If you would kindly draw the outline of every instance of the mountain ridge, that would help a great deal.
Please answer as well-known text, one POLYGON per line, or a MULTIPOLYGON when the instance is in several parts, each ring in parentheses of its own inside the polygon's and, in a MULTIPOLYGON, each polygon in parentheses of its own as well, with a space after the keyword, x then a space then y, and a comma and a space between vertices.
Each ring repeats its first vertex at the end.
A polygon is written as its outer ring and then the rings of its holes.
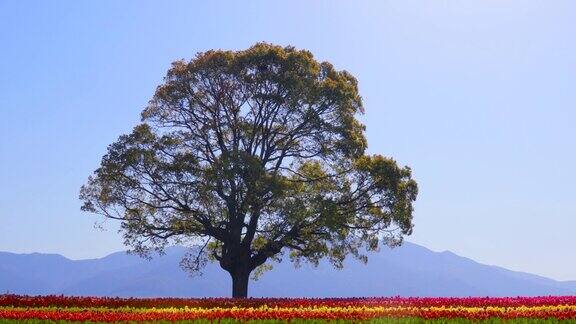
MULTIPOLYGON (((260 280, 250 282, 250 296, 299 297, 404 296, 501 296, 576 295, 576 281, 560 281, 520 271, 514 271, 496 266, 483 264, 449 251, 435 252, 414 243, 406 242, 402 246, 392 249, 384 247, 380 252, 369 252, 369 262, 365 265, 356 260, 346 259, 344 270, 336 270, 323 260, 317 269, 305 263, 300 269, 295 269, 289 262, 275 263, 272 270, 264 274, 260 280)), ((187 248, 177 246, 167 249, 166 254, 149 261, 123 252, 115 252, 101 258, 73 260, 58 254, 0 252, 0 292, 34 295, 59 294, 74 295, 137 297, 205 297, 228 296, 231 285, 230 277, 216 264, 208 264, 200 277, 191 277, 179 268, 179 261, 186 252, 187 248)))

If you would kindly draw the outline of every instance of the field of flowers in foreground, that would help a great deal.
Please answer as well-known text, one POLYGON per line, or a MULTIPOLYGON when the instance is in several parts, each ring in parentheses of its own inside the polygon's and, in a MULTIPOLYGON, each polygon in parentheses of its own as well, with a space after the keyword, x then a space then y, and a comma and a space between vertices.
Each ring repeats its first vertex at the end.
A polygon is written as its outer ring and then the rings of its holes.
POLYGON ((308 322, 335 322, 364 321, 380 323, 415 323, 424 321, 459 322, 478 321, 495 322, 499 321, 529 323, 544 321, 570 320, 576 322, 576 296, 562 297, 462 298, 342 298, 324 299, 252 298, 239 300, 224 298, 192 299, 159 298, 153 299, 136 299, 52 296, 36 296, 0 295, 0 322, 27 321, 31 323, 46 321, 135 322, 160 322, 197 321, 225 323, 255 321, 270 323, 289 320, 293 323, 308 322))

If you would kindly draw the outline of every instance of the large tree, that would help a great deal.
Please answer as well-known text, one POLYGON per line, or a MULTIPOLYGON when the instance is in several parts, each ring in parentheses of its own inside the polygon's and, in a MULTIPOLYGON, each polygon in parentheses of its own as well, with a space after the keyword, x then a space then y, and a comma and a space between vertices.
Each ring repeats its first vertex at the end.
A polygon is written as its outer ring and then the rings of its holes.
POLYGON ((197 248, 182 261, 190 271, 198 271, 207 260, 217 261, 232 277, 232 297, 247 297, 250 274, 268 267, 287 252, 293 262, 308 261, 316 264, 325 256, 338 268, 349 254, 366 261, 363 251, 377 249, 379 244, 398 245, 412 230, 412 205, 417 195, 417 186, 408 167, 399 167, 394 160, 380 155, 365 155, 367 144, 364 134, 365 127, 356 117, 364 111, 356 80, 349 72, 336 70, 330 63, 316 61, 309 51, 260 43, 244 51, 210 51, 198 54, 192 61, 175 61, 142 114, 142 123, 110 145, 98 168, 81 189, 82 209, 119 220, 125 243, 135 252, 145 256, 152 251, 161 251, 169 244, 183 244, 197 248))

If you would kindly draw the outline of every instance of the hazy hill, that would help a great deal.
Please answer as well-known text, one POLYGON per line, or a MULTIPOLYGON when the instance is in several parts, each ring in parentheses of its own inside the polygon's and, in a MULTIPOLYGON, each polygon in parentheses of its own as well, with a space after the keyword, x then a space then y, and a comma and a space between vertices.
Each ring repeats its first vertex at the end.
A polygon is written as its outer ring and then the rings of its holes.
MULTIPOLYGON (((297 270, 288 262, 277 264, 258 281, 252 282, 250 288, 250 296, 386 296, 391 295, 414 296, 503 296, 526 295, 576 295, 576 281, 562 282, 534 275, 481 264, 449 252, 434 252, 418 245, 406 242, 402 247, 394 249, 384 249, 380 252, 371 254, 367 266, 354 260, 348 260, 344 270, 336 270, 324 262, 317 268, 306 265, 297 270)), ((229 296, 231 283, 228 275, 215 264, 209 264, 201 277, 190 277, 179 268, 179 262, 185 251, 183 247, 171 247, 166 255, 149 261, 121 252, 115 253, 99 259, 83 260, 71 260, 56 254, 17 254, 0 252, 0 293, 90 295, 105 296, 229 296)))

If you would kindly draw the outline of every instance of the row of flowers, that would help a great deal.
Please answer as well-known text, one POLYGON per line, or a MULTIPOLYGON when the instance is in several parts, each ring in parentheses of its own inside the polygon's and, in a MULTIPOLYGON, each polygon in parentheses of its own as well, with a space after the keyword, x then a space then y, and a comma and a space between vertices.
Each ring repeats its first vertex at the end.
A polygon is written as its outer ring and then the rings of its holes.
POLYGON ((341 308, 352 307, 453 307, 459 306, 466 307, 522 307, 572 305, 576 305, 576 296, 517 297, 468 297, 464 298, 442 297, 419 298, 391 297, 365 298, 324 298, 320 299, 310 298, 251 298, 243 299, 221 298, 125 298, 91 297, 45 296, 0 295, 0 307, 45 307, 54 306, 62 308, 71 307, 95 307, 118 308, 126 307, 135 308, 182 308, 186 307, 197 308, 231 308, 235 307, 248 308, 257 308, 263 306, 279 308, 320 307, 337 307, 341 308))
POLYGON ((554 318, 559 320, 576 319, 576 306, 544 306, 511 308, 503 307, 488 307, 484 308, 459 306, 457 307, 320 307, 274 308, 265 307, 253 308, 199 308, 182 310, 156 309, 119 309, 115 310, 66 308, 62 309, 48 308, 0 308, 0 318, 20 320, 29 319, 41 319, 55 321, 85 321, 106 322, 129 321, 172 321, 206 319, 211 320, 225 319, 252 320, 266 319, 285 320, 293 319, 360 320, 376 318, 397 318, 414 317, 426 319, 453 318, 463 318, 477 320, 492 318, 510 319, 521 318, 535 318, 539 319, 554 318))
POLYGON ((451 318, 464 318, 476 320, 492 318, 510 319, 521 318, 547 318, 576 320, 576 297, 518 297, 496 298, 410 298, 394 297, 372 298, 334 298, 326 299, 252 298, 246 299, 212 298, 195 299, 153 298, 148 299, 84 297, 0 295, 0 319, 41 319, 53 321, 82 321, 105 322, 130 321, 172 321, 205 319, 210 320, 227 319, 248 320, 269 319, 282 320, 293 319, 360 320, 376 318, 398 318, 413 317, 426 319, 451 318))

